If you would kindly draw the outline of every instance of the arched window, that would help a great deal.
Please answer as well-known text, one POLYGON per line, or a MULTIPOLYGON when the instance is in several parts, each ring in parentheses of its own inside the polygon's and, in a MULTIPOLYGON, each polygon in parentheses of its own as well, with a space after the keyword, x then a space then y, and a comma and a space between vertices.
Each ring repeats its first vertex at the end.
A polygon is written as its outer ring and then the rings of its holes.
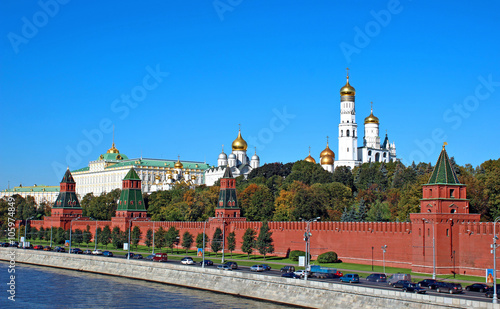
POLYGON ((356 135, 356 131, 354 129, 353 131, 353 137, 357 136, 356 135))
POLYGON ((350 135, 350 131, 348 130, 346 130, 346 136, 349 137, 350 135))
POLYGON ((380 153, 376 153, 375 156, 375 162, 379 162, 380 160, 380 153))
POLYGON ((370 156, 372 155, 372 151, 370 149, 368 152, 369 157, 370 156))
POLYGON ((343 130, 341 130, 341 137, 343 137, 343 130))
POLYGON ((451 209, 451 213, 456 213, 456 209, 451 209))

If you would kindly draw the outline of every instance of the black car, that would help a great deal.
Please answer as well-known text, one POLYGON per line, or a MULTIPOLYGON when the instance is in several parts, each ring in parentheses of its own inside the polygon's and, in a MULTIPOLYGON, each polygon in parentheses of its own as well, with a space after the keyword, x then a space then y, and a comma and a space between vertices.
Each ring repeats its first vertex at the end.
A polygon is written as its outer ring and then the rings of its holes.
POLYGON ((440 287, 444 287, 448 283, 440 281, 437 281, 433 284, 429 284, 429 289, 433 289, 437 290, 440 287))
POLYGON ((423 288, 418 285, 419 284, 413 283, 405 283, 403 286, 402 290, 405 292, 411 292, 421 294, 426 293, 426 289, 423 288))
POLYGON ((375 282, 386 282, 387 280, 387 278, 385 274, 379 273, 373 273, 366 277, 367 282, 368 281, 375 282))
POLYGON ((238 269, 238 264, 235 262, 226 262, 225 265, 226 265, 232 269, 238 269))
POLYGON ((288 273, 293 272, 291 273, 295 272, 295 267, 293 266, 286 266, 282 267, 280 271, 283 273, 288 273))
POLYGON ((130 252, 131 253, 126 253, 125 256, 126 258, 133 258, 134 257, 134 253, 130 252), (130 254, 130 257, 129 256, 130 254))
MULTIPOLYGON (((492 298, 494 293, 494 289, 492 286, 485 294, 486 297, 488 298, 492 298)), ((500 291, 500 284, 498 284, 496 285, 497 293, 497 298, 500 291)))
POLYGON ((72 254, 83 254, 83 251, 79 248, 72 248, 71 251, 72 254))
POLYGON ((132 256, 130 256, 134 259, 143 259, 143 258, 142 254, 135 254, 132 256))
POLYGON ((471 285, 470 285, 465 288, 468 291, 482 292, 481 293, 488 291, 490 288, 489 286, 483 283, 475 283, 471 285))
POLYGON ((453 283, 445 283, 445 285, 439 287, 435 290, 439 293, 443 293, 458 294, 462 293, 462 288, 461 284, 453 283))
POLYGON ((53 250, 56 252, 66 252, 65 248, 58 246, 53 250))
MULTIPOLYGON (((205 266, 213 266, 213 261, 209 260, 205 260, 204 263, 205 261, 205 266)), ((200 261, 200 265, 203 265, 203 261, 200 261)))
POLYGON ((297 275, 293 272, 283 272, 281 275, 281 277, 291 278, 295 279, 299 279, 302 277, 299 275, 297 275))
POLYGON ((396 282, 392 285, 395 288, 403 288, 405 284, 410 284, 411 282, 407 280, 400 280, 396 282))
POLYGON ((153 254, 149 255, 144 259, 149 260, 153 260, 153 259, 155 255, 153 254))
POLYGON ((13 247, 19 247, 19 242, 15 241, 17 242, 10 243, 10 245, 8 246, 13 247))
POLYGON ((4 247, 8 247, 11 245, 7 242, 4 243, 3 242, 1 246, 4 247))
POLYGON ((432 288, 431 287, 431 285, 433 285, 437 283, 438 281, 434 279, 425 279, 419 282, 418 283, 420 287, 432 288))

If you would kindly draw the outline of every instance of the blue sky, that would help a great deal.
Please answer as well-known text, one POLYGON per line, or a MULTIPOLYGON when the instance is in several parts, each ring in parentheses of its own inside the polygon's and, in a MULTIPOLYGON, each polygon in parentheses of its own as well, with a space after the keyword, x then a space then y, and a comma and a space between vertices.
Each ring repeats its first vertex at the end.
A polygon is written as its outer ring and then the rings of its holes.
POLYGON ((412 161, 436 162, 443 140, 448 142, 448 152, 460 164, 478 165, 486 160, 498 158, 500 79, 499 49, 500 5, 496 0, 473 5, 464 1, 313 1, 218 0, 214 1, 95 1, 41 0, 40 2, 4 1, 0 2, 0 99, 3 117, 0 126, 3 142, 0 151, 0 188, 16 185, 57 184, 63 176, 61 169, 83 167, 110 148, 112 140, 110 126, 116 125, 115 146, 130 158, 142 157, 204 161, 214 165, 223 143, 227 151, 237 134, 239 124, 250 147, 256 146, 262 163, 296 161, 306 157, 309 145, 317 161, 329 135, 331 147, 336 153, 340 104, 339 90, 345 83, 345 68, 350 67, 351 84, 357 89, 356 101, 357 119, 360 130, 373 102, 375 115, 380 119, 381 138, 388 131, 389 139, 396 142, 398 156, 408 165, 412 161))

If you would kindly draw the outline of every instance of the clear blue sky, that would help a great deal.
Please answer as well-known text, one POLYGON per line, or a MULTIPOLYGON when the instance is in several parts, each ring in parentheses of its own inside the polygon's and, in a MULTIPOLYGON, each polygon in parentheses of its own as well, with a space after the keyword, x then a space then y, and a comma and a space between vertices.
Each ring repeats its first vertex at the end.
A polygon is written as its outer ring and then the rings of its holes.
POLYGON ((361 133, 372 100, 375 114, 380 120, 381 139, 388 130, 389 139, 396 142, 398 156, 408 165, 412 160, 436 163, 443 139, 449 143, 448 152, 460 164, 477 164, 499 157, 500 45, 500 4, 496 1, 485 1, 477 4, 461 1, 303 1, 222 0, 218 1, 59 1, 40 0, 48 5, 43 9, 36 1, 1 1, 0 6, 0 98, 2 114, 0 129, 3 138, 0 153, 0 189, 10 185, 57 184, 62 177, 61 167, 82 168, 110 148, 112 137, 108 124, 116 125, 115 147, 131 158, 143 157, 205 161, 214 165, 223 143, 228 151, 241 123, 242 133, 251 148, 257 144, 261 163, 297 161, 306 157, 309 145, 316 160, 325 146, 327 135, 331 136, 331 148, 338 153, 339 90, 345 83, 345 68, 350 67, 351 84, 357 89, 356 101, 357 119, 361 133), (103 132, 89 138, 83 132, 103 132), (285 110, 291 117, 276 117, 285 110))

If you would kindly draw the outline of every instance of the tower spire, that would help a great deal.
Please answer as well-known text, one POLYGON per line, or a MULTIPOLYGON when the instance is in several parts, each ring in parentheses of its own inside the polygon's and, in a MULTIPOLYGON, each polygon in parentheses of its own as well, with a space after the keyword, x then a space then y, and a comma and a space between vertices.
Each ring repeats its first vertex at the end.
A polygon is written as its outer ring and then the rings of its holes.
POLYGON ((347 83, 349 79, 349 68, 346 68, 346 73, 347 83))
POLYGON ((327 140, 327 148, 329 145, 329 136, 326 136, 327 140))

